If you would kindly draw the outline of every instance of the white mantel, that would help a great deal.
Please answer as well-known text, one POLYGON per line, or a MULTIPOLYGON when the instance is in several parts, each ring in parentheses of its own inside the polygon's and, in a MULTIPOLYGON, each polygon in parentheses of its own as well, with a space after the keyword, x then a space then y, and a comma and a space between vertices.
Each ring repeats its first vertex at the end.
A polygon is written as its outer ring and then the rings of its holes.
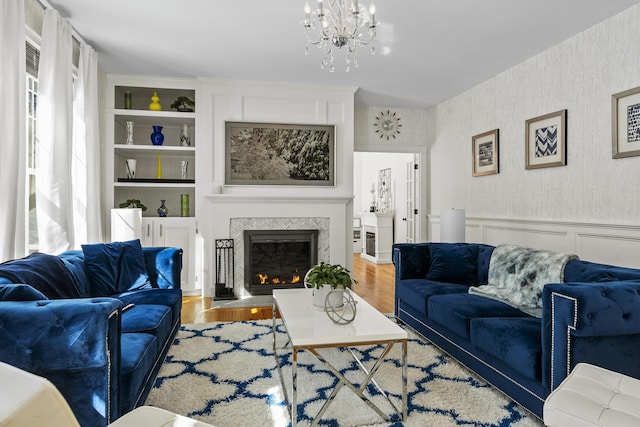
POLYGON ((323 203, 334 204, 341 204, 345 205, 353 200, 354 196, 317 196, 309 197, 298 195, 278 195, 274 196, 266 195, 258 195, 214 193, 204 196, 210 201, 214 203, 236 204, 257 203, 261 203, 288 204, 292 203, 313 204, 323 203))

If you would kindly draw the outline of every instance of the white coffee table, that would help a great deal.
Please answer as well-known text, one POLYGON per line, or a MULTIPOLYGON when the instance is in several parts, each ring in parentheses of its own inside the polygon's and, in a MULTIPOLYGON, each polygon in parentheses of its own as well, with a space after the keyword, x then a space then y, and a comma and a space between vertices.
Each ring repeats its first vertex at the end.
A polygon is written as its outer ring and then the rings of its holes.
POLYGON ((346 325, 338 325, 329 318, 326 313, 314 307, 312 299, 312 289, 286 289, 273 291, 273 349, 282 384, 283 392, 291 416, 292 426, 297 425, 297 369, 298 351, 305 350, 310 352, 338 378, 339 382, 313 420, 312 425, 316 425, 342 387, 346 385, 350 389, 385 420, 389 421, 389 417, 364 394, 364 390, 370 382, 378 389, 404 421, 407 415, 407 332, 352 292, 357 304, 357 314, 353 322, 346 325), (399 411, 373 377, 385 358, 396 343, 402 344, 402 407, 399 411), (367 377, 358 388, 349 381, 319 353, 316 349, 343 347, 350 352, 367 377), (288 336, 292 351, 292 400, 290 403, 282 374, 279 357, 276 347, 276 313, 279 312, 288 336), (384 350, 374 365, 368 369, 362 364, 350 347, 377 345, 384 345, 384 350))

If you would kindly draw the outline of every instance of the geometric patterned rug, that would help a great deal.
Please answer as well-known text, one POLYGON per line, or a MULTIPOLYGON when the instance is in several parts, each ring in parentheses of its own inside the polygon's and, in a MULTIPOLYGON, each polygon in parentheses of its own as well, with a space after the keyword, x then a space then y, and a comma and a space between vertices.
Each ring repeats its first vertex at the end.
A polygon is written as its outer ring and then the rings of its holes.
MULTIPOLYGON (((204 323, 182 326, 145 404, 159 407, 221 427, 252 426, 291 426, 290 419, 272 349, 272 320, 204 323)), ((391 421, 385 421, 347 388, 343 387, 320 421, 321 426, 408 426, 541 427, 543 423, 490 386, 431 344, 409 330, 408 359, 408 418, 402 423, 392 408, 372 385, 367 387, 365 394, 390 416, 391 421)), ((325 400, 337 383, 337 379, 310 354, 304 351, 298 353, 298 426, 309 426, 325 400)), ((374 378, 387 393, 396 407, 401 408, 401 346, 396 345, 377 372, 374 378)), ((351 381, 357 383, 362 375, 349 352, 338 349, 324 349, 320 352, 351 381)), ((282 325, 278 323, 277 340, 285 384, 291 396, 291 353, 282 348, 287 340, 282 325)), ((353 347, 362 362, 369 368, 382 350, 382 346, 353 347)))

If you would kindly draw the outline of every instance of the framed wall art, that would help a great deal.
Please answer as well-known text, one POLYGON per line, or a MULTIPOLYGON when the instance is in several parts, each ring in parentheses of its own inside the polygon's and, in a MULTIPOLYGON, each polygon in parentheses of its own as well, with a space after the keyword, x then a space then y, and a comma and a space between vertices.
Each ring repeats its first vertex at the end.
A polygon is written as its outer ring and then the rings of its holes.
POLYGON ((335 178, 335 127, 328 125, 310 125, 225 122, 225 185, 288 185, 311 186, 334 186, 335 178))
POLYGON ((533 169, 560 166, 566 165, 566 136, 567 110, 561 110, 556 112, 526 120, 526 146, 525 169, 533 169))
POLYGON ((472 165, 473 176, 481 176, 499 173, 499 129, 495 129, 472 137, 472 155, 473 167, 472 165))
POLYGON ((640 87, 639 87, 612 95, 612 157, 615 159, 640 155, 640 87))

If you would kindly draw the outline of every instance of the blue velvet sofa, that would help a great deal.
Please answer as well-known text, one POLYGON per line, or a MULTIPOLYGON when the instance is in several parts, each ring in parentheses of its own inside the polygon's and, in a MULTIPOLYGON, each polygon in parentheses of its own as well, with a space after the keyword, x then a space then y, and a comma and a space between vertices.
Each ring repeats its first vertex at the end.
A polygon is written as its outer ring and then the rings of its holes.
POLYGON ((139 240, 83 246, 83 250, 68 251, 56 256, 35 253, 27 257, 0 264, 0 360, 48 379, 59 389, 83 427, 105 426, 127 412, 143 404, 179 328, 182 299, 180 287, 180 275, 182 267, 182 250, 178 248, 141 248, 139 240))
POLYGON ((393 248, 393 261, 395 265, 395 316, 537 416, 542 418, 544 400, 561 382, 578 362, 587 362, 640 379, 640 270, 600 264, 574 259, 569 260, 563 265, 563 281, 543 285, 540 295, 540 317, 525 312, 508 303, 472 293, 489 282, 489 269, 495 247, 482 244, 420 243, 416 244, 396 244, 393 248))

